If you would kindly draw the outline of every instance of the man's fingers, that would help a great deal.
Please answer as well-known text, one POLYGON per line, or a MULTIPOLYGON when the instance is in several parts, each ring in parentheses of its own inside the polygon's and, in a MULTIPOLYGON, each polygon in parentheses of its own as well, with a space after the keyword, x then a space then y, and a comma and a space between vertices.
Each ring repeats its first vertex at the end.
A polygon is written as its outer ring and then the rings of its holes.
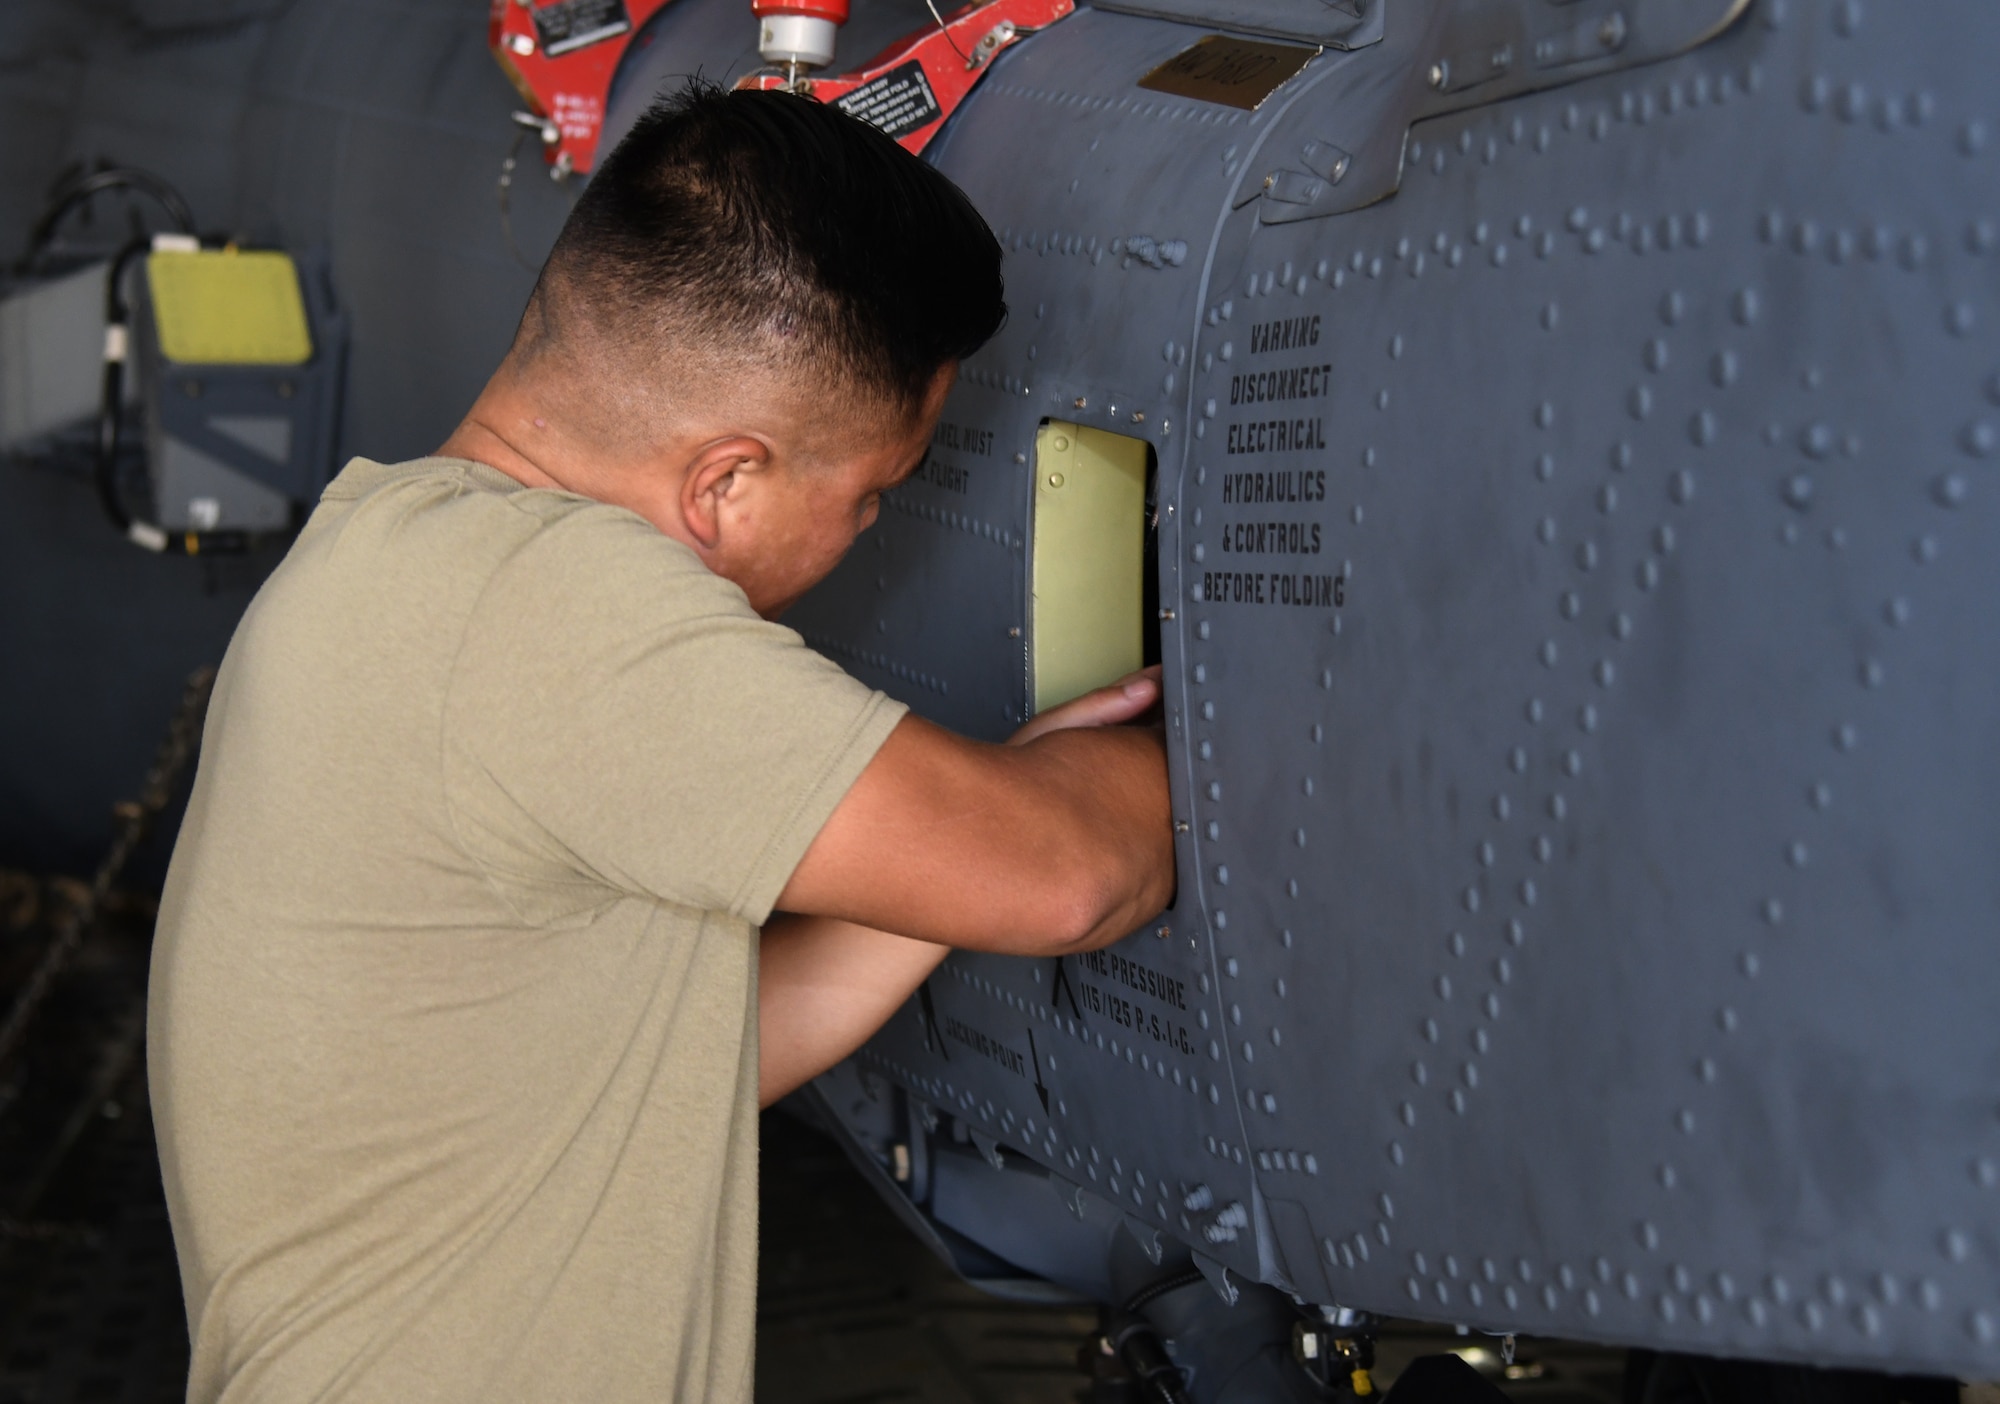
POLYGON ((1009 740, 1013 744, 1022 744, 1038 736, 1065 729, 1113 725, 1133 720, 1155 705, 1161 699, 1160 668, 1155 665, 1047 711, 1032 719, 1009 740))

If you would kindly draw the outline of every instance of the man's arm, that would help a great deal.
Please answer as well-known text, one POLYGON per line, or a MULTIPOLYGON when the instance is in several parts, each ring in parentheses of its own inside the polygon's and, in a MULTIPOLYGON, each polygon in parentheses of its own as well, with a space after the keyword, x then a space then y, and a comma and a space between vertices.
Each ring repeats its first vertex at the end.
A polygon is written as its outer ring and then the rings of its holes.
POLYGON ((1015 954, 1049 956, 1115 941, 1167 904, 1173 894, 1173 844, 1163 740, 1155 729, 1108 725, 1137 715, 1158 700, 1158 680, 1144 673, 1055 709, 1032 722, 1005 746, 970 741, 911 716, 902 720, 813 841, 775 905, 784 912, 832 917, 948 946, 1015 954))
POLYGON ((831 918, 779 914, 763 929, 759 958, 759 1104, 766 1107, 852 1053, 891 1017, 949 953, 948 947, 902 937, 831 918))
MULTIPOLYGON (((1065 812, 1090 783, 1057 788, 1046 802, 1055 814, 1015 814, 1023 798, 1019 781, 1005 787, 992 814, 943 827, 931 854, 910 856, 890 848, 874 851, 859 875, 848 870, 849 846, 864 844, 868 830, 832 837, 833 854, 821 850, 835 824, 856 822, 852 790, 807 855, 825 868, 808 876, 804 862, 779 903, 788 910, 765 926, 760 948, 760 1103, 769 1104, 853 1052, 919 987, 954 945, 1041 955, 1106 945, 1167 904, 1172 894, 1172 854, 1162 751, 1156 733, 1126 727, 1109 749, 1052 747, 1073 770, 1103 764, 1113 790, 1076 814, 1065 812), (1035 868, 1042 844, 996 841, 1009 817, 1068 829, 1102 823, 1111 831, 1085 835, 1111 842, 1089 845, 1090 857, 1106 861, 1112 880, 1068 895, 1081 916, 1061 900, 1046 907, 1029 896, 999 910, 983 905, 997 885, 992 876, 951 864, 988 862, 1007 867, 1007 880, 1031 887, 1047 881, 1035 868), (906 931, 921 921, 932 940, 914 939, 828 915, 798 915, 799 904, 838 898, 885 914, 874 919, 906 931), (1052 921, 1052 926, 1025 931, 1008 920, 1052 921), (1079 941, 1066 924, 1089 921, 1079 941), (898 919, 898 903, 917 898, 905 911, 909 925, 898 919), (1122 854, 1104 850, 1121 840, 1132 847, 1122 854), (1158 786, 1144 784, 1148 759, 1158 786), (870 883, 880 892, 847 890, 870 883)), ((1007 747, 975 748, 973 765, 988 763, 987 753, 1023 755, 1063 734, 1086 739, 1114 734, 1096 730, 1137 716, 1158 698, 1156 677, 1141 675, 1044 713, 1018 732, 1007 747)), ((891 758, 891 775, 875 776, 880 754, 855 788, 875 777, 888 793, 863 800, 866 821, 907 829, 874 806, 892 804, 898 786, 911 784, 918 804, 935 795, 963 804, 963 786, 985 780, 984 771, 953 779, 954 752, 928 753, 921 736, 913 755, 891 758)), ((951 817, 935 807, 915 823, 951 817)), ((1038 764, 1025 769, 1031 783, 1046 773, 1038 764)), ((1066 868, 1054 881, 1080 881, 1066 868)))

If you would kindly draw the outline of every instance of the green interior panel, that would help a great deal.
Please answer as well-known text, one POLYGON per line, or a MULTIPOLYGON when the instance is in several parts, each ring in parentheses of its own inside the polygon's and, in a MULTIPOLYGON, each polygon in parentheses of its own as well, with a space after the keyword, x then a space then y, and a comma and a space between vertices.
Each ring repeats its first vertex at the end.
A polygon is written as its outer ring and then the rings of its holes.
POLYGON ((1037 713, 1139 669, 1143 658, 1143 577, 1148 445, 1143 440, 1061 421, 1048 421, 1037 434, 1031 613, 1030 684, 1037 713))

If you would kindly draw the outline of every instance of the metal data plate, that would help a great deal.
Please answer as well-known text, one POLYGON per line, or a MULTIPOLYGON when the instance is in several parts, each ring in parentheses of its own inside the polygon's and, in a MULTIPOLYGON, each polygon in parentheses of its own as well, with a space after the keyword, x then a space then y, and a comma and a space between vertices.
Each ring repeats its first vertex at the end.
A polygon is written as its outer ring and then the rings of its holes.
POLYGON ((1211 35, 1200 40, 1152 70, 1139 80, 1140 88, 1253 111, 1319 53, 1319 49, 1211 35))

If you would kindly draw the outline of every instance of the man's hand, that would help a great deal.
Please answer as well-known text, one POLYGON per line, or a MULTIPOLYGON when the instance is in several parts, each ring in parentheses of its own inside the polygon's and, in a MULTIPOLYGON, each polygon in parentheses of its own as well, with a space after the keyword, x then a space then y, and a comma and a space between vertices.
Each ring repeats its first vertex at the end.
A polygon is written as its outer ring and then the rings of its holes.
POLYGON ((1121 724, 1138 720, 1159 704, 1161 691, 1161 667, 1155 665, 1037 715, 1016 731, 1007 744, 1020 747, 1042 736, 1061 730, 1121 724))
MULTIPOLYGON (((783 914, 765 927, 760 948, 760 1102, 766 1106, 853 1052, 901 1006, 955 944, 987 949, 1013 949, 1005 939, 939 941, 914 939, 830 915, 783 914)), ((1028 752, 1054 744, 1069 754, 1057 758, 1064 764, 1089 765, 1095 753, 1061 737, 1091 741, 1090 731, 1140 719, 1160 701, 1159 670, 1154 667, 1037 716, 1010 738, 1009 747, 1028 752)), ((1145 908, 1120 927, 1121 915, 1098 919, 1086 941, 1060 947, 1073 950, 1110 942, 1165 905, 1171 894, 1171 847, 1159 737, 1149 729, 1120 728, 1151 746, 1135 751, 1158 768, 1158 826, 1165 843, 1165 871, 1124 903, 1145 908)), ((829 871, 801 885, 797 874, 780 902, 786 907, 839 889, 842 880, 837 859, 829 871)), ((953 910, 953 892, 938 893, 916 916, 961 931, 960 919, 977 922, 980 909, 953 910)), ((990 823, 982 819, 947 837, 947 846, 965 844, 965 830, 989 833, 990 823)), ((1129 766, 1133 749, 1122 740, 1106 765, 1129 766)), ((932 862, 920 862, 932 882, 949 882, 932 862)), ((876 853, 877 873, 895 863, 896 854, 876 853)), ((995 861, 1018 862, 1020 854, 1008 848, 995 861)), ((908 885, 885 880, 894 899, 908 885)), ((1114 773, 1113 783, 1130 786, 1130 778, 1114 773)), ((980 761, 1000 747, 975 750, 980 761)), ((967 884, 988 891, 988 881, 967 884)), ((849 810, 844 801, 835 819, 849 810)))

